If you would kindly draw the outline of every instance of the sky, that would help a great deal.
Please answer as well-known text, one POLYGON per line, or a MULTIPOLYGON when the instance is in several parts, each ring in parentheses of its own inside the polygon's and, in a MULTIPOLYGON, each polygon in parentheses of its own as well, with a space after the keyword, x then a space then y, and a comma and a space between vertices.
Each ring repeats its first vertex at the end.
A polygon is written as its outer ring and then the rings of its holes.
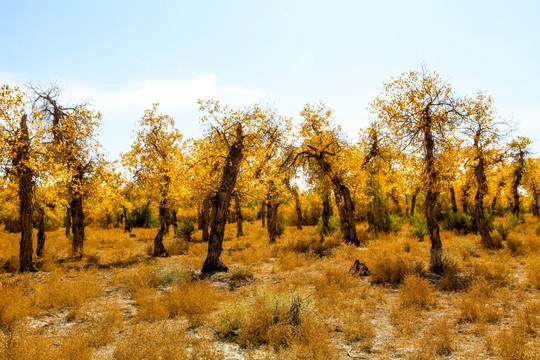
POLYGON ((335 119, 352 142, 357 140, 360 129, 366 127, 373 118, 369 105, 381 90, 383 83, 409 70, 419 70, 423 67, 439 73, 459 96, 469 96, 480 90, 492 95, 500 116, 517 122, 516 134, 534 139, 533 151, 540 154, 540 0, 496 1, 413 1, 388 0, 324 1, 311 0, 189 1, 107 1, 95 0, 51 1, 1 0, 0 23, 0 84, 16 85, 57 83, 63 87, 63 101, 70 106, 88 100, 102 115, 101 143, 111 159, 129 150, 136 122, 153 103, 160 103, 162 111, 171 115, 186 138, 202 136, 203 129, 198 119, 197 99, 216 99, 235 108, 261 102, 273 105, 281 115, 299 119, 299 113, 306 103, 322 100, 334 111, 335 119))

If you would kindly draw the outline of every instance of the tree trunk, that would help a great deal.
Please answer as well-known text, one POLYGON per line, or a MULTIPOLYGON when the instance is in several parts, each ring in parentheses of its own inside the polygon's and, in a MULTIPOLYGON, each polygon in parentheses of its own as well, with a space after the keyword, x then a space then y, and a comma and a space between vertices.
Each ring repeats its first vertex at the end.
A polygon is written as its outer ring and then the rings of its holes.
POLYGON ((65 221, 65 234, 66 238, 70 239, 71 229, 72 215, 72 211, 70 206, 69 204, 66 208, 65 221))
POLYGON ((452 210, 455 214, 458 211, 456 198, 455 191, 453 185, 451 185, 449 186, 451 198, 452 210))
POLYGON ((83 252, 83 248, 85 233, 84 219, 83 206, 83 195, 79 192, 75 192, 71 201, 70 205, 72 216, 72 222, 71 220, 73 237, 72 242, 72 256, 77 259, 82 258, 83 252))
POLYGON ((267 198, 267 230, 269 238, 269 243, 272 244, 276 242, 277 234, 277 215, 279 203, 278 200, 278 196, 276 188, 274 182, 270 179, 269 184, 267 198))
POLYGON ((323 200, 322 219, 322 234, 327 237, 330 233, 329 225, 330 211, 330 197, 327 191, 323 194, 322 200, 323 200))
POLYGON ((532 215, 540 219, 540 210, 539 197, 539 193, 537 188, 535 184, 533 182, 532 189, 533 190, 532 193, 533 198, 532 205, 532 215))
POLYGON ((434 155, 434 149, 435 145, 432 133, 431 123, 431 119, 426 108, 425 114, 424 141, 426 153, 425 156, 425 165, 428 178, 426 199, 425 200, 425 215, 431 242, 431 258, 430 262, 431 270, 436 273, 441 273, 444 272, 442 260, 442 244, 439 232, 439 226, 435 218, 434 209, 436 205, 438 194, 437 189, 436 191, 438 177, 434 155))
POLYGON ((412 195, 411 200, 410 212, 410 216, 413 217, 415 213, 416 200, 420 189, 421 188, 417 187, 412 195))
POLYGON ((45 235, 45 214, 44 210, 42 206, 38 206, 37 210, 38 216, 38 226, 37 241, 36 256, 38 257, 42 257, 43 253, 44 246, 46 238, 45 235))
POLYGON ((220 184, 217 192, 213 199, 213 214, 207 256, 201 271, 203 273, 207 273, 219 271, 227 271, 228 269, 220 260, 226 222, 226 218, 227 212, 230 202, 231 195, 234 189, 241 162, 243 158, 243 136, 242 125, 238 122, 236 130, 236 139, 230 148, 224 165, 220 184))
POLYGON ((203 230, 202 231, 202 241, 204 242, 208 242, 209 238, 209 225, 211 216, 210 212, 212 207, 212 203, 211 198, 207 197, 203 199, 203 201, 201 213, 201 220, 199 224, 199 229, 203 230))
POLYGON ((349 189, 337 177, 332 178, 333 185, 334 183, 335 192, 339 194, 340 203, 338 205, 338 209, 340 213, 341 221, 342 234, 346 243, 352 244, 356 246, 360 246, 360 242, 357 237, 355 220, 354 207, 349 189))
POLYGON ((34 271, 34 267, 32 257, 33 250, 32 241, 32 211, 33 205, 32 201, 33 191, 33 175, 32 170, 29 165, 30 155, 30 141, 27 123, 27 115, 22 115, 20 125, 20 135, 19 140, 21 144, 16 157, 13 161, 14 168, 18 177, 19 187, 18 191, 19 203, 19 218, 21 230, 20 251, 19 255, 20 267, 20 272, 30 271, 34 271))
POLYGON ((266 227, 266 213, 267 205, 266 201, 263 201, 261 206, 261 210, 260 211, 262 224, 261 224, 263 228, 266 227))
POLYGON ((513 202, 511 210, 517 218, 520 216, 520 198, 519 194, 518 189, 521 183, 523 172, 523 161, 521 158, 518 160, 518 164, 514 173, 514 178, 512 184, 512 190, 513 202))
POLYGON ((124 226, 124 232, 132 233, 131 232, 131 224, 128 218, 127 209, 125 206, 122 206, 123 210, 124 226))
POLYGON ((468 214, 469 212, 469 188, 467 184, 464 184, 462 187, 462 208, 464 213, 468 214))
POLYGON ((238 197, 235 197, 235 211, 237 226, 237 232, 236 237, 239 237, 244 236, 243 225, 243 219, 241 211, 240 201, 238 197))
POLYGON ((172 210, 170 213, 170 224, 174 227, 172 228, 176 229, 178 225, 177 210, 172 210))
POLYGON ((475 197, 475 216, 479 232, 481 236, 481 243, 484 248, 499 248, 502 246, 501 241, 491 237, 486 219, 485 219, 483 203, 484 196, 487 191, 487 183, 485 175, 485 167, 484 158, 480 157, 477 165, 474 169, 477 183, 477 191, 475 197))
POLYGON ((297 219, 297 223, 296 226, 298 230, 302 230, 302 224, 303 220, 302 213, 300 197, 298 192, 295 188, 293 192, 293 193, 295 200, 295 207, 297 219))
POLYGON ((154 257, 163 256, 168 256, 168 253, 163 244, 163 240, 164 236, 168 234, 169 230, 169 215, 170 217, 169 211, 168 202, 166 198, 162 198, 159 205, 159 216, 160 228, 154 240, 154 246, 153 255, 154 257))

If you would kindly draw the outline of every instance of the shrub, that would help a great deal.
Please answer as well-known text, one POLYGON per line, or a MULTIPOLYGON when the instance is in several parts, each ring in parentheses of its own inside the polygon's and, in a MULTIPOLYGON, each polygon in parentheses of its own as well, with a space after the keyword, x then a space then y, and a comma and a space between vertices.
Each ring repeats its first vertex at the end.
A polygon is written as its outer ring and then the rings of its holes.
POLYGON ((520 224, 520 219, 510 212, 507 212, 504 216, 502 220, 494 222, 494 228, 500 235, 503 240, 507 240, 509 234, 514 230, 516 226, 520 224))
POLYGON ((252 280, 254 276, 254 274, 252 270, 248 268, 241 268, 232 272, 231 276, 231 280, 236 281, 243 281, 252 280))
POLYGON ((538 259, 537 261, 529 263, 528 270, 528 276, 529 284, 533 287, 539 290, 540 290, 540 262, 538 259))
POLYGON ((535 228, 535 233, 540 236, 540 223, 539 223, 535 226, 534 230, 535 228))
POLYGON ((420 240, 418 241, 423 241, 424 237, 428 234, 428 229, 426 221, 423 217, 417 214, 413 215, 409 220, 410 227, 409 225, 409 231, 411 235, 416 237, 420 240))
POLYGON ((278 216, 276 220, 276 232, 277 236, 280 236, 284 234, 286 226, 286 219, 283 217, 282 216, 278 216))
POLYGON ((403 224, 403 219, 396 215, 391 214, 387 214, 382 217, 374 220, 374 223, 376 230, 388 233, 388 232, 392 232, 397 233, 401 228, 403 224))
POLYGON ((368 260, 368 267, 371 273, 371 281, 374 283, 381 283, 398 284, 402 282, 406 275, 413 274, 420 274, 423 272, 424 264, 411 259, 387 252, 382 252, 384 253, 377 254, 375 258, 368 260))
POLYGON ((178 221, 177 226, 175 230, 175 236, 186 239, 186 241, 191 241, 191 237, 193 233, 195 230, 195 224, 193 220, 189 219, 183 219, 178 221))
POLYGON ((428 280, 415 274, 405 276, 403 283, 400 287, 400 291, 398 296, 401 306, 406 307, 412 306, 420 308, 429 308, 437 303, 436 294, 437 292, 434 285, 430 284, 428 280))
MULTIPOLYGON (((329 219, 328 223, 330 234, 334 233, 337 230, 341 228, 341 222, 340 217, 332 216, 329 219)), ((316 230, 318 233, 322 233, 323 228, 322 217, 319 217, 318 224, 317 222, 316 230)))
POLYGON ((444 220, 443 225, 446 229, 450 230, 454 230, 458 232, 458 233, 462 233, 466 234, 472 231, 473 223, 473 217, 470 215, 460 210, 456 212, 452 212, 454 211, 449 212, 444 216, 444 220))

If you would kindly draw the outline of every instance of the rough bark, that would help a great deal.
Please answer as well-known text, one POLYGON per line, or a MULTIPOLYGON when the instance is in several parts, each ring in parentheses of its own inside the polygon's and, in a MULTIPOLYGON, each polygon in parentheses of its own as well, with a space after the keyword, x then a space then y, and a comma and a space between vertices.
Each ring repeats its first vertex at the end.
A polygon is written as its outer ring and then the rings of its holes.
POLYGON ((455 192, 453 185, 450 185, 449 187, 451 198, 452 211, 455 213, 457 213, 458 209, 457 204, 455 192))
POLYGON ((519 186, 520 186, 523 175, 524 168, 525 164, 524 159, 525 154, 522 150, 518 155, 517 164, 516 168, 514 172, 514 177, 512 183, 512 193, 513 201, 512 205, 511 210, 514 215, 518 217, 520 216, 520 198, 518 190, 519 186))
POLYGON ((276 242, 277 234, 277 218, 278 206, 279 206, 277 190, 273 181, 270 181, 269 184, 267 196, 267 230, 269 238, 269 243, 272 244, 276 242))
POLYGON ((65 228, 65 234, 66 238, 69 238, 71 234, 71 230, 72 214, 71 208, 69 205, 66 207, 65 222, 64 220, 65 228))
POLYGON ((159 205, 159 216, 160 228, 154 240, 153 257, 164 256, 168 256, 168 253, 163 244, 163 240, 164 236, 168 234, 169 230, 169 219, 170 215, 168 202, 166 197, 163 197, 159 205))
POLYGON ((432 132, 432 124, 430 116, 427 109, 426 110, 424 116, 425 125, 424 126, 425 162, 426 170, 428 179, 427 188, 427 192, 425 202, 425 215, 431 242, 431 258, 430 262, 431 270, 436 273, 443 273, 442 252, 442 244, 439 232, 440 230, 434 214, 434 209, 436 205, 438 195, 438 191, 436 189, 438 179, 434 153, 435 144, 432 132))
POLYGON ((30 155, 30 141, 27 123, 27 115, 22 115, 20 125, 20 134, 19 141, 22 143, 13 162, 18 177, 19 187, 18 191, 19 203, 19 219, 21 227, 21 234, 19 258, 21 272, 30 271, 34 271, 34 266, 32 258, 33 249, 32 244, 32 215, 33 205, 32 201, 33 195, 33 172, 29 165, 30 155))
POLYGON ((322 234, 327 237, 330 233, 329 225, 330 211, 330 197, 328 193, 329 192, 325 192, 322 198, 323 202, 322 214, 321 219, 322 217, 322 234))
POLYGON ((36 256, 38 257, 42 257, 46 238, 45 235, 45 214, 44 210, 42 206, 38 206, 37 210, 38 218, 38 228, 37 239, 36 256))
POLYGON ((207 197, 203 201, 201 212, 201 220, 199 223, 199 227, 202 231, 202 241, 204 242, 208 242, 209 236, 209 225, 211 216, 210 211, 211 213, 212 203, 211 198, 207 197))
POLYGON ((237 124, 235 140, 229 150, 222 173, 221 180, 217 193, 212 199, 213 209, 207 256, 201 271, 203 273, 209 273, 219 271, 227 271, 228 269, 220 260, 220 255, 222 251, 222 245, 226 222, 227 210, 229 206, 231 195, 234 189, 241 162, 243 158, 243 150, 244 146, 243 141, 244 136, 241 124, 237 124))
POLYGON ((478 231, 481 236, 481 243, 484 248, 500 248, 502 244, 500 241, 495 238, 491 237, 486 219, 485 220, 483 201, 484 197, 487 192, 487 183, 485 175, 485 162, 483 157, 479 157, 477 165, 474 170, 477 183, 477 191, 475 197, 475 215, 478 231))
POLYGON ((464 213, 468 214, 469 212, 469 191, 470 189, 468 185, 466 184, 465 183, 462 187, 462 208, 464 213))
POLYGON ((535 184, 533 182, 532 187, 532 198, 533 196, 532 205, 532 215, 540 219, 540 212, 539 195, 539 191, 535 184))
POLYGON ((300 197, 298 191, 295 189, 293 189, 293 194, 295 201, 295 209, 297 218, 297 222, 296 225, 297 229, 302 230, 302 224, 303 220, 302 213, 300 197))
POLYGON ((240 201, 238 197, 235 197, 235 214, 237 225, 237 232, 236 237, 239 237, 244 236, 243 225, 243 217, 241 211, 240 201))
POLYGON ((72 222, 71 220, 73 238, 72 239, 72 256, 77 259, 82 258, 85 233, 84 219, 83 204, 83 197, 81 193, 78 192, 74 194, 70 203, 70 206, 72 214, 72 222))

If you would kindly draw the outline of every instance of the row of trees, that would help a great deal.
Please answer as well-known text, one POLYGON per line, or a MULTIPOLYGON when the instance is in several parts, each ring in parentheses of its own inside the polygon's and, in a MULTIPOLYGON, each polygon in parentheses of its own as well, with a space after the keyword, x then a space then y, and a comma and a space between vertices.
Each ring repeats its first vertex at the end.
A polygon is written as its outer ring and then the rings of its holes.
MULTIPOLYGON (((357 143, 351 144, 334 121, 332 111, 322 103, 307 104, 300 114, 303 121, 297 126, 270 107, 257 105, 244 109, 233 109, 214 101, 199 101, 201 120, 206 130, 203 138, 185 141, 170 116, 160 113, 157 103, 140 118, 130 150, 121 156, 122 171, 102 158, 95 138, 101 116, 83 104, 68 108, 60 104, 59 93, 54 86, 46 90, 30 87, 27 99, 19 89, 3 86, 0 100, 1 120, 0 135, 4 144, 0 158, 4 172, 2 194, 17 192, 21 238, 20 255, 21 271, 32 270, 32 216, 34 207, 43 227, 46 213, 54 214, 65 208, 66 235, 71 238, 73 257, 83 255, 85 213, 98 213, 110 222, 124 223, 129 231, 128 213, 136 206, 148 210, 152 203, 158 206, 159 230, 154 241, 153 256, 167 256, 162 240, 177 219, 177 214, 189 208, 196 209, 203 240, 208 242, 208 254, 201 272, 225 271, 227 267, 220 260, 226 222, 231 212, 235 214, 238 236, 242 236, 242 206, 255 206, 267 229, 270 244, 278 237, 278 213, 283 204, 291 202, 296 226, 303 226, 302 201, 309 192, 321 200, 321 233, 328 235, 329 221, 335 203, 344 241, 357 246, 363 245, 355 225, 364 217, 373 231, 383 230, 393 213, 413 216, 418 202, 423 198, 424 214, 431 242, 431 269, 436 272, 444 271, 438 219, 441 203, 447 199, 457 213, 457 199, 461 199, 463 211, 473 214, 483 247, 501 247, 500 239, 491 236, 486 214, 505 203, 518 216, 522 207, 520 191, 525 187, 530 196, 533 214, 539 215, 538 159, 529 158, 530 140, 519 137, 507 143, 505 136, 510 128, 498 116, 491 98, 480 92, 472 97, 457 98, 450 86, 435 73, 412 70, 385 84, 381 93, 371 104, 376 120, 361 133, 357 143)), ((43 252, 44 230, 39 229, 37 256, 43 252)))

